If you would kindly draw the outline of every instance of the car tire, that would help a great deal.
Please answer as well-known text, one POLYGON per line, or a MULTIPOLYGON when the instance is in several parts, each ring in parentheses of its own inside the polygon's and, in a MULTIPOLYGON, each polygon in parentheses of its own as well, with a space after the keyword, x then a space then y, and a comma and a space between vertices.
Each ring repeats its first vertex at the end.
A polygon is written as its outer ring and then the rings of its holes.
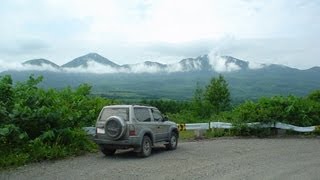
POLYGON ((105 156, 110 156, 115 154, 116 150, 117 149, 114 149, 102 148, 101 151, 105 156))
POLYGON ((105 125, 106 135, 113 139, 113 140, 117 140, 121 138, 125 134, 126 130, 126 124, 124 120, 120 117, 116 116, 110 116, 105 123, 105 125), (109 130, 109 125, 111 125, 111 129, 112 131, 109 130), (114 129, 117 129, 115 132, 114 129))
POLYGON ((141 146, 141 150, 138 155, 141 157, 147 157, 151 155, 152 149, 152 142, 150 138, 151 137, 145 136, 144 135, 141 146))
POLYGON ((172 132, 170 137, 169 139, 169 143, 167 144, 165 144, 167 150, 175 150, 177 148, 178 142, 178 136, 176 132, 172 132))

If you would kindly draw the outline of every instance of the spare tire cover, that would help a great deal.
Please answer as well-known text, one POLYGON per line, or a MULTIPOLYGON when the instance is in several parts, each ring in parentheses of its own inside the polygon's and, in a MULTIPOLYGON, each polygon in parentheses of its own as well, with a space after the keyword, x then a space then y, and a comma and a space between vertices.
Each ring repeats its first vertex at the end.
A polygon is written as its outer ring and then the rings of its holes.
POLYGON ((124 134, 126 126, 125 127, 125 123, 123 119, 117 116, 112 116, 108 118, 105 125, 106 134, 110 137, 114 139, 119 139, 124 134))

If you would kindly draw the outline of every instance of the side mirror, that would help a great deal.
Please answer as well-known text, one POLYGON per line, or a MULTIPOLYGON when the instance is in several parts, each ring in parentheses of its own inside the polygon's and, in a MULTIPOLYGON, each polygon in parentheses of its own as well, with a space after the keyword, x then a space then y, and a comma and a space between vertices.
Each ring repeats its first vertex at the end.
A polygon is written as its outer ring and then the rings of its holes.
POLYGON ((168 121, 168 117, 166 116, 163 117, 163 122, 168 121))

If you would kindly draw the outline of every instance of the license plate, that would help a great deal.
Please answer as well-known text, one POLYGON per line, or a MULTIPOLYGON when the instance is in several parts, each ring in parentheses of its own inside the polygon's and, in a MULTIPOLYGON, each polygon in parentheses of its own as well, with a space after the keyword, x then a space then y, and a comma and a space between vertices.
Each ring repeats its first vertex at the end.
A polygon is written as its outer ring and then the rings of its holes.
POLYGON ((105 134, 105 129, 103 128, 97 128, 97 133, 101 134, 105 134))

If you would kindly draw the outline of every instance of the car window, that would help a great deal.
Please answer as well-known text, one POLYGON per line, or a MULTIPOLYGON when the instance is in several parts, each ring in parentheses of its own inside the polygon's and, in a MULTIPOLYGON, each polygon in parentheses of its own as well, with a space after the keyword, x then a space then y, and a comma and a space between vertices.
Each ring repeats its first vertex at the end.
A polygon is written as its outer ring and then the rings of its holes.
POLYGON ((128 121, 129 119, 129 109, 127 108, 105 108, 103 111, 99 120, 101 121, 105 121, 111 116, 117 116, 121 118, 125 121, 128 121))
POLYGON ((145 108, 134 108, 134 113, 137 120, 141 122, 150 122, 151 120, 149 109, 145 108))
POLYGON ((160 112, 161 111, 155 110, 153 109, 152 115, 153 114, 154 121, 162 121, 163 118, 160 112))

